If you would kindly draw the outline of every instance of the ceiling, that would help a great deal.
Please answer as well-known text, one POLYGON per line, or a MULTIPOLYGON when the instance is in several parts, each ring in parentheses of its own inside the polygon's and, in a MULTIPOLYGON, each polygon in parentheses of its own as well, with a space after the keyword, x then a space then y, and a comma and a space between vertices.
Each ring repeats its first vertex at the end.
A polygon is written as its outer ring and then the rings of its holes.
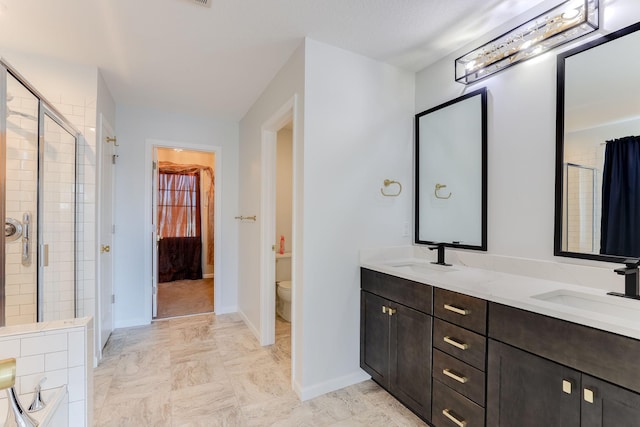
POLYGON ((148 108, 235 120, 241 119, 267 85, 305 37, 348 50, 413 71, 421 69, 537 5, 544 0, 213 0, 211 9, 186 0, 0 0, 0 49, 5 48, 99 67, 117 103, 148 108))

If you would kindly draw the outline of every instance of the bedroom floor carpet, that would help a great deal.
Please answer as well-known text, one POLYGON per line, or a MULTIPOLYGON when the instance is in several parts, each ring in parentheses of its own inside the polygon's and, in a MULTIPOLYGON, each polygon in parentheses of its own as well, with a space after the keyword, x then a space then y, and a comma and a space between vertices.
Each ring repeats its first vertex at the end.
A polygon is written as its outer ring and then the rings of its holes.
POLYGON ((158 283, 158 304, 157 319, 204 313, 211 313, 214 309, 214 293, 213 278, 208 279, 192 280, 181 280, 170 282, 158 283))

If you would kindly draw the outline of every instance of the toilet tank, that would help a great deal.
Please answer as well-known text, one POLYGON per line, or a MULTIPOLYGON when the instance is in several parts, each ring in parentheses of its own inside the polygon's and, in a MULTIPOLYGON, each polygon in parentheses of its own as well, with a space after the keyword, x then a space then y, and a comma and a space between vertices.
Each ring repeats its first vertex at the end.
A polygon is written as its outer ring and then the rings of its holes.
POLYGON ((276 254, 276 282, 283 281, 291 281, 291 253, 287 253, 283 254, 276 254))

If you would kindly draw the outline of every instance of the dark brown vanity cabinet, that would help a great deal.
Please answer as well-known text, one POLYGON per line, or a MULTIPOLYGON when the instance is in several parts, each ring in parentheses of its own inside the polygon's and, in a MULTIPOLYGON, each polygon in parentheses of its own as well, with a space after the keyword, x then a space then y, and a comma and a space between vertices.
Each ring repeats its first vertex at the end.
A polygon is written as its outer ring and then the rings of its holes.
POLYGON ((404 404, 426 420, 431 419, 431 382, 432 290, 430 286, 362 268, 361 273, 361 323, 360 346, 360 366, 377 382, 404 404))
POLYGON ((484 300, 435 287, 434 295, 433 370, 432 369, 433 383, 432 424, 437 427, 454 427, 458 426, 479 427, 485 425, 485 390, 487 302, 484 300))
POLYGON ((487 425, 498 427, 518 426, 601 427, 640 426, 640 375, 637 368, 637 359, 640 352, 640 341, 514 308, 490 303, 489 330, 487 402, 487 425), (614 385, 608 381, 625 386, 614 385))

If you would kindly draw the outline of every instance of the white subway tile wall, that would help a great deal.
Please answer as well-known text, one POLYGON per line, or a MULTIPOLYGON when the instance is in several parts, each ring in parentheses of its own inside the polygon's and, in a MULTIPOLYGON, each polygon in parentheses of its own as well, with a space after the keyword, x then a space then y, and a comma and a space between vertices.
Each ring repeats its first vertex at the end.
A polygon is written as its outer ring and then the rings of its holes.
MULTIPOLYGON (((15 326, 0 329, 0 358, 15 357, 17 362, 16 379, 16 389, 19 395, 29 393, 42 378, 47 377, 41 389, 48 390, 67 385, 69 402, 69 425, 80 427, 89 426, 93 416, 93 320, 87 317, 64 321, 43 322, 36 325, 15 326)), ((6 396, 2 395, 0 405, 5 405, 6 396)), ((22 404, 28 405, 29 401, 22 404)))
MULTIPOLYGON (((38 111, 37 99, 16 81, 13 77, 9 77, 7 84, 8 88, 7 144, 6 157, 7 161, 6 184, 6 217, 14 219, 22 223, 24 214, 28 212, 31 217, 31 235, 34 241, 37 234, 37 207, 36 192, 37 188, 38 126, 36 118, 38 111)), ((30 265, 22 265, 22 237, 15 241, 6 243, 5 307, 6 313, 5 321, 7 325, 30 323, 36 321, 36 248, 33 244, 28 252, 32 261, 30 265)))

